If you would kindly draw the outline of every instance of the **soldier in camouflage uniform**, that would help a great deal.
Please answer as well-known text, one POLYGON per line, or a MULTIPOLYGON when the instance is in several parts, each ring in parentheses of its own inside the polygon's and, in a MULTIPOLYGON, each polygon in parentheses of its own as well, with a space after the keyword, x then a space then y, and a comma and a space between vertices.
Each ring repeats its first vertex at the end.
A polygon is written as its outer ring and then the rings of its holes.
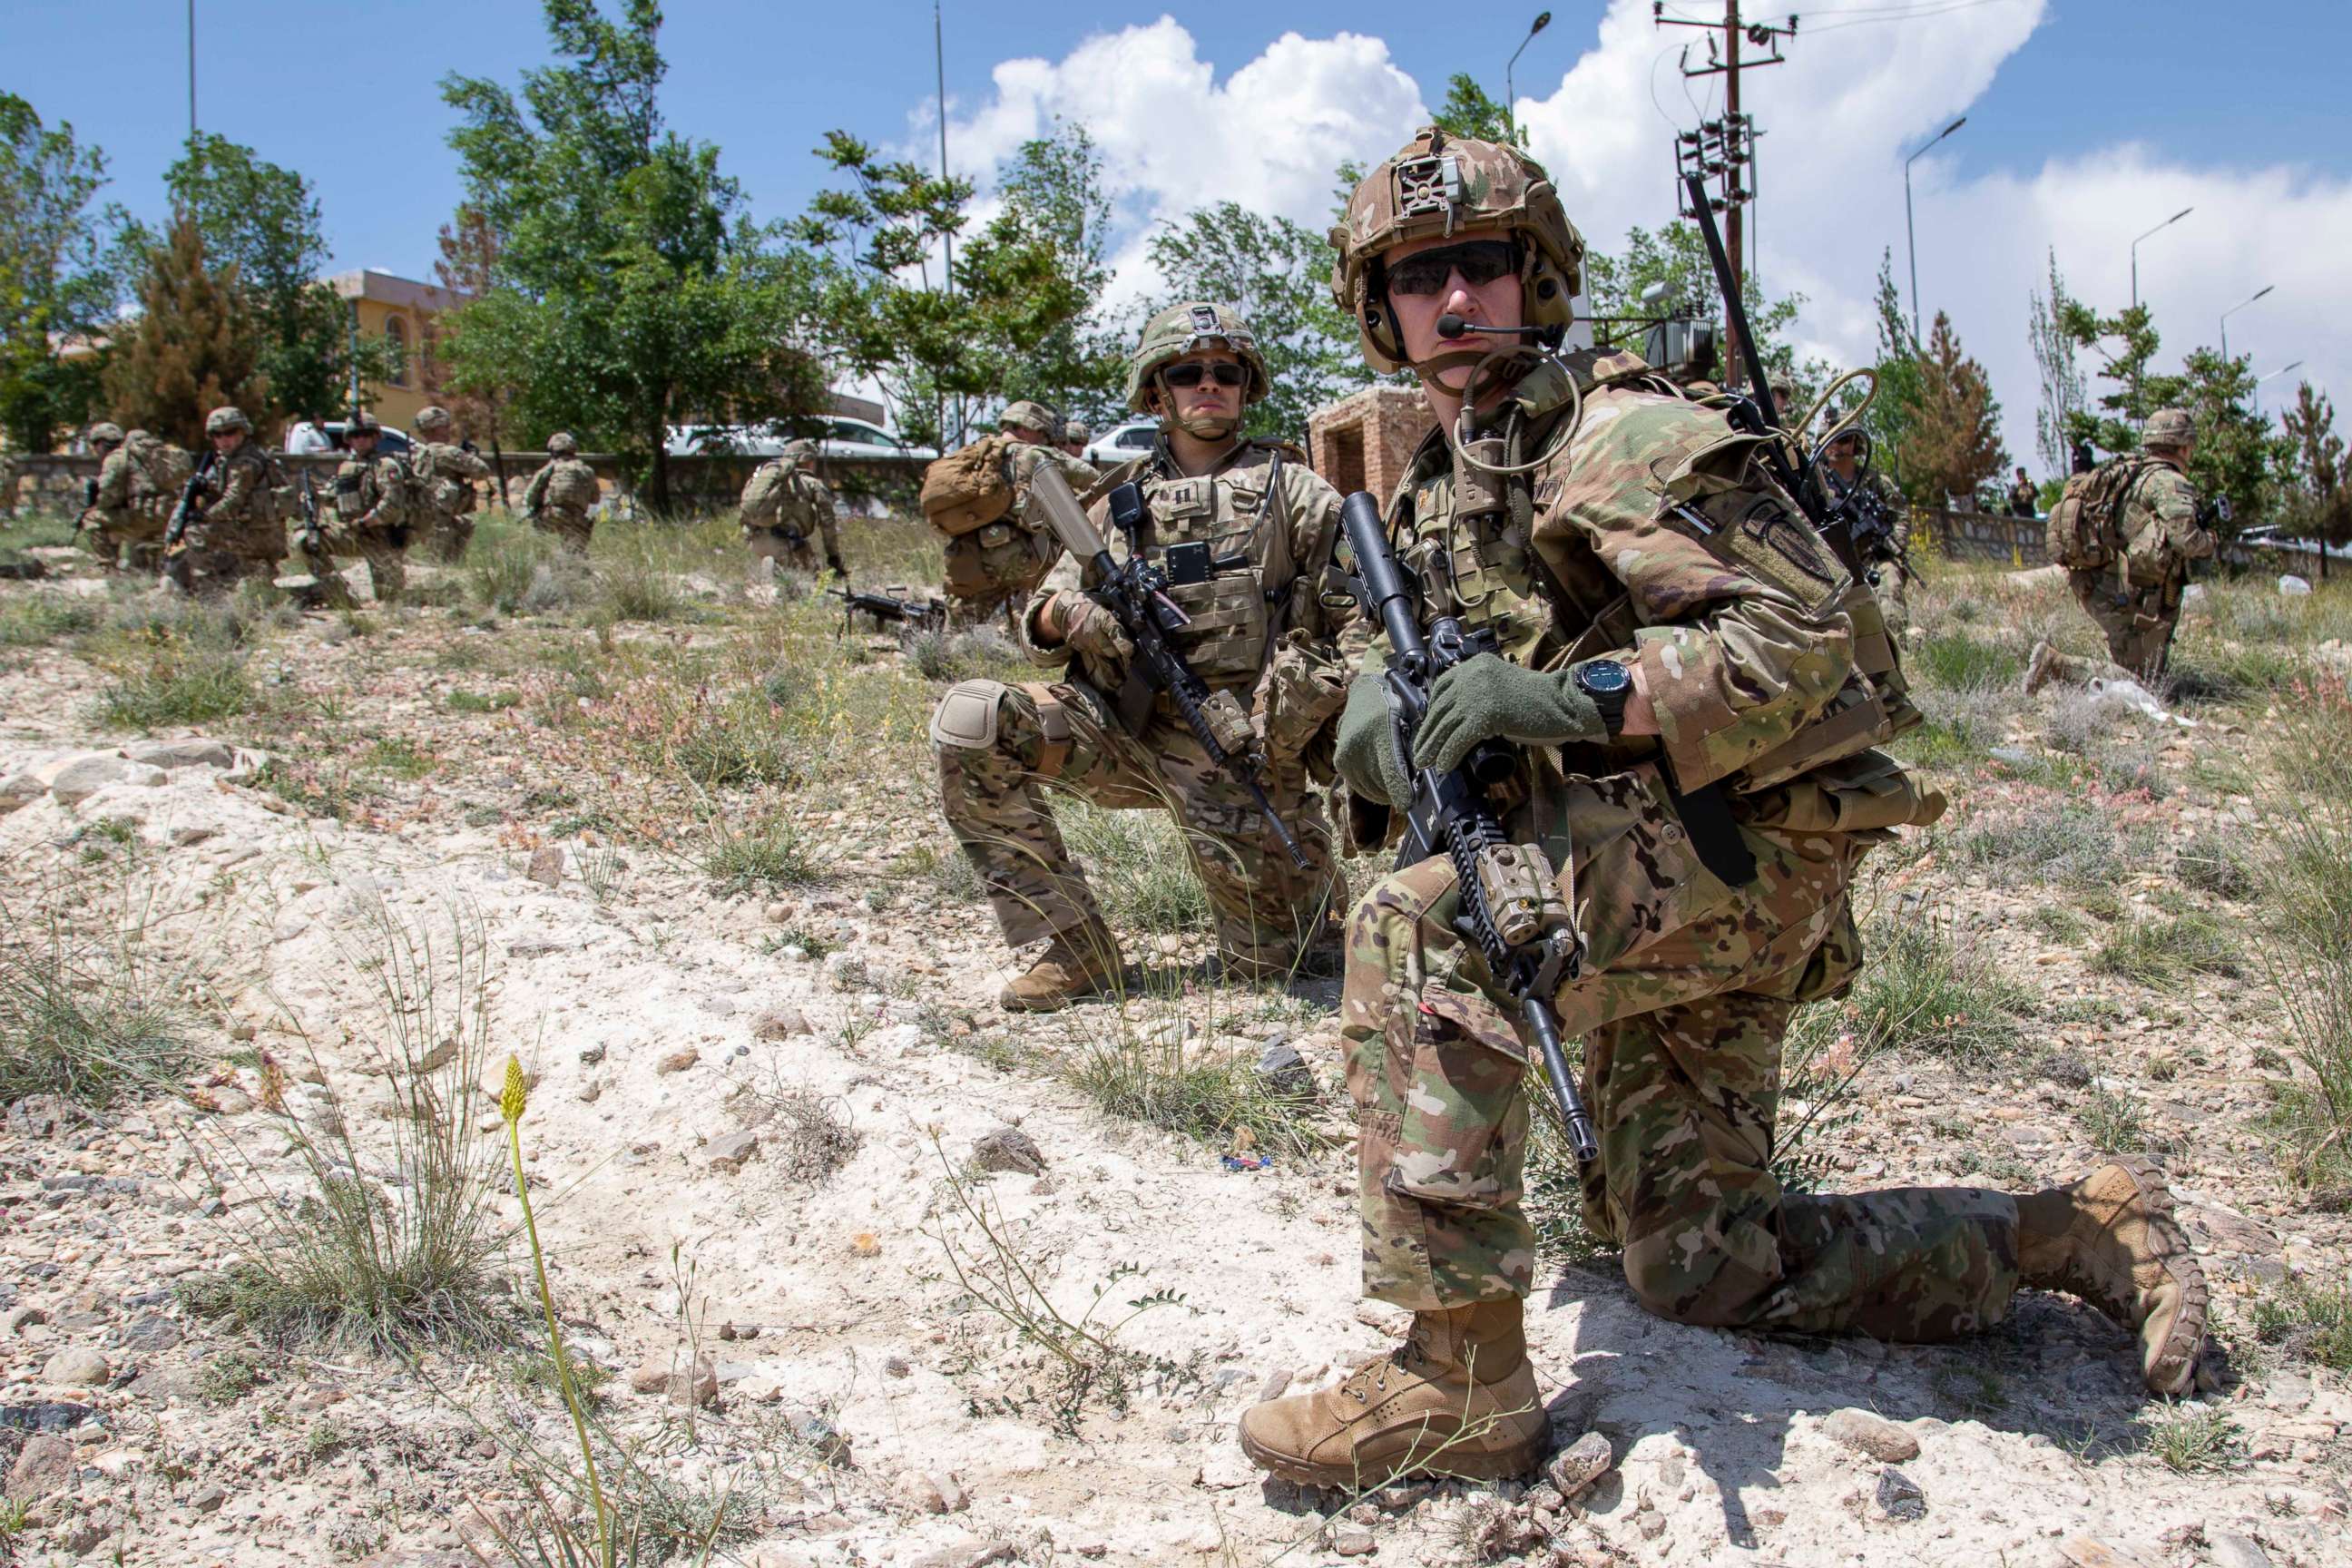
POLYGON ((1003 519, 944 542, 944 585, 951 626, 976 626, 1021 608, 1060 558, 1062 548, 1043 519, 1029 506, 1029 486, 1039 468, 1049 463, 1061 468, 1074 491, 1084 494, 1099 478, 1089 465, 1063 454, 1052 442, 1059 419, 1037 403, 1023 399, 1007 406, 999 419, 999 433, 1011 443, 1003 461, 1014 500, 1003 519))
MULTIPOLYGON (((1311 765, 1328 770, 1328 723, 1345 696, 1345 669, 1336 640, 1351 610, 1324 591, 1338 524, 1338 496, 1293 447, 1239 435, 1244 407, 1266 393, 1266 370, 1246 327, 1231 309, 1189 303, 1153 318, 1129 366, 1129 401, 1163 424, 1157 447, 1107 478, 1141 488, 1150 521, 1145 548, 1163 557, 1171 546, 1205 543, 1213 556, 1205 581, 1172 585, 1169 595, 1192 620, 1175 643, 1265 762, 1260 782, 1310 862, 1297 870, 1244 790, 1212 762, 1169 700, 1137 688, 1131 708, 1122 691, 1130 647, 1108 610, 1085 592, 1038 592, 1020 622, 1025 649, 1060 679, 1014 686, 986 679, 962 682, 946 696, 933 720, 946 818, 989 892, 1008 945, 1048 940, 1045 952, 1002 994, 1008 1010, 1046 1010, 1114 984, 1121 972, 1117 945, 1081 871, 1073 864, 1047 804, 1048 790, 1066 790, 1109 808, 1166 809, 1175 815, 1216 914, 1219 948, 1228 974, 1252 978, 1286 975, 1313 946, 1333 940, 1329 923, 1346 897, 1325 816, 1307 786, 1311 765)), ((1099 499, 1089 513, 1117 554, 1126 551, 1099 499)))
MULTIPOLYGON (((1586 1223, 1622 1251, 1624 1277, 1644 1308, 1684 1323, 1909 1340, 1948 1337, 1998 1322, 2020 1283, 2077 1291, 2140 1332, 2149 1386, 2176 1394, 2189 1383, 2206 1304, 2201 1273, 2151 1172, 2113 1164, 2074 1186, 2023 1197, 1981 1189, 1922 1189, 1815 1196, 1784 1193, 1771 1172, 1783 1030, 1797 1006, 1843 992, 1862 956, 1848 890, 1863 853, 1943 804, 1871 744, 1895 730, 1902 685, 1873 607, 1757 460, 1758 443, 1627 355, 1549 357, 1478 326, 1565 330, 1583 249, 1543 171, 1517 150, 1427 131, 1363 181, 1335 233, 1335 290, 1377 368, 1413 367, 1439 419, 1390 506, 1389 531, 1425 605, 1496 633, 1504 656, 1470 658, 1435 683, 1412 761, 1449 768, 1486 739, 1524 748, 1505 833, 1544 850, 1587 946, 1580 972, 1555 992, 1562 1036, 1583 1036, 1583 1084, 1602 1151, 1583 1176, 1586 1223), (1435 330, 1446 311, 1472 325, 1451 342, 1435 330)), ((1340 1018, 1360 1121, 1365 1289, 1415 1314, 1407 1342, 1327 1388, 1259 1405, 1243 1417, 1242 1445, 1257 1464, 1302 1484, 1364 1484, 1413 1465, 1476 1477, 1521 1473, 1542 1458, 1547 1415, 1526 1352, 1522 1300, 1535 1279, 1536 1237, 1520 1207, 1528 1124, 1526 1041, 1496 1026, 1489 978, 1452 938, 1454 867, 1439 857, 1381 880, 1353 911, 1340 1018)), ((1341 720, 1337 753, 1370 840, 1407 789, 1381 686, 1360 677, 1341 720)))
POLYGON ((1061 427, 1059 447, 1067 456, 1084 460, 1087 445, 1091 438, 1091 431, 1084 422, 1074 419, 1066 419, 1061 427))
POLYGON ((205 595, 230 591, 247 578, 274 579, 288 550, 280 495, 286 482, 283 468, 251 437, 251 423, 239 408, 226 405, 208 414, 205 426, 213 459, 200 484, 180 539, 165 546, 163 575, 186 593, 205 595))
POLYGON ((2081 684, 2095 679, 2133 679, 2153 686, 2166 672, 2192 561, 2213 557, 2217 542, 2200 521, 2200 496, 2184 470, 2194 448, 2194 422, 2182 409, 2162 409, 2150 416, 2142 435, 2142 459, 2115 458, 2143 463, 2123 495, 2116 533, 2122 547, 2113 566, 2069 572, 2069 584, 2078 603, 2106 637, 2110 661, 2063 655, 2046 642, 2035 645, 2023 685, 2029 694, 2052 679, 2081 684))
POLYGON ((593 527, 591 510, 602 493, 593 468, 578 458, 576 439, 567 432, 558 432, 548 438, 547 448, 551 460, 534 475, 527 485, 524 500, 525 515, 536 530, 551 534, 570 552, 584 556, 589 551, 593 527))
POLYGON ((821 537, 826 568, 838 574, 847 576, 838 537, 835 500, 831 488, 814 472, 815 445, 805 438, 788 443, 781 456, 757 468, 742 490, 740 523, 753 556, 814 573, 818 563, 811 536, 821 537))
POLYGON ((411 468, 418 487, 415 542, 428 546, 434 559, 446 563, 462 560, 474 531, 478 482, 492 478, 490 465, 467 446, 450 439, 456 434, 453 416, 445 408, 434 405, 418 411, 414 423, 421 438, 412 450, 411 468))
MULTIPOLYGON (((101 458, 100 474, 90 492, 89 502, 77 521, 77 533, 88 532, 91 546, 109 570, 117 569, 121 547, 127 542, 139 518, 133 505, 132 484, 135 473, 125 447, 125 436, 120 426, 101 421, 89 428, 85 437, 91 451, 101 458)), ((153 536, 160 538, 160 526, 153 536)))
POLYGON ((1859 474, 1863 433, 1849 428, 1828 445, 1822 468, 1825 500, 1834 508, 1854 490, 1858 542, 1868 563, 1868 575, 1890 635, 1898 644, 1908 624, 1907 586, 1912 578, 1907 554, 1910 521, 1906 500, 1884 469, 1874 464, 1866 475, 1859 474))
POLYGON ((416 486, 406 461, 398 455, 378 450, 381 426, 373 415, 362 411, 352 413, 343 437, 351 454, 338 468, 332 489, 333 516, 313 535, 306 530, 299 536, 299 549, 327 605, 346 607, 353 602, 347 584, 334 565, 334 557, 357 555, 367 563, 376 600, 388 605, 398 602, 405 588, 404 555, 411 537, 416 486))

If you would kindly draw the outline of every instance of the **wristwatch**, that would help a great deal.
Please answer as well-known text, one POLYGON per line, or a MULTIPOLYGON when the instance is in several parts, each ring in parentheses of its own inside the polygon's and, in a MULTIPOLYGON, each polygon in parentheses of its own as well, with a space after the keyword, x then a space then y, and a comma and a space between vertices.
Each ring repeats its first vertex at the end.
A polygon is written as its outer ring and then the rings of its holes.
POLYGON ((1612 658, 1595 658, 1575 667, 1572 672, 1577 689, 1591 700, 1598 710, 1610 738, 1619 736, 1632 687, 1632 674, 1626 666, 1612 658))

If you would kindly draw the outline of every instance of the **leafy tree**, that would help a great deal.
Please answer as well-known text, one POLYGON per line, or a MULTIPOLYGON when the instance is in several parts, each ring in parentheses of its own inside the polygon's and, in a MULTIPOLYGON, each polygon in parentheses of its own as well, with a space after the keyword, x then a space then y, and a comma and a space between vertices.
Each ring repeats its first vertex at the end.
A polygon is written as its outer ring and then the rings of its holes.
POLYGON ((350 388, 356 381, 387 379, 401 369, 397 346, 380 341, 361 342, 355 365, 348 307, 322 279, 329 258, 319 202, 306 176, 261 159, 250 149, 213 133, 197 132, 164 176, 174 211, 194 218, 212 264, 234 266, 262 341, 260 368, 270 387, 271 408, 295 416, 320 415, 348 401, 350 388))
POLYGON ((1943 497, 1929 494, 1922 475, 1905 458, 1925 399, 1925 371, 1918 347, 1892 273, 1891 250, 1883 250, 1875 297, 1877 356, 1874 365, 1876 390, 1864 421, 1864 430, 1871 437, 1874 465, 1895 482, 1916 506, 1940 505, 1943 497))
MULTIPOLYGON (((2293 482, 2286 510, 2294 534, 2336 547, 2352 543, 2352 474, 2346 469, 2344 439, 2335 432, 2332 402, 2305 381, 2299 385, 2296 405, 2283 417, 2283 426, 2293 451, 2291 468, 2293 482)), ((2328 556, 2323 549, 2318 569, 2323 581, 2328 574, 2328 556)))
POLYGON ((63 340, 90 337, 105 325, 120 296, 120 280, 106 238, 122 222, 119 208, 93 209, 92 204, 108 179, 102 153, 79 144, 69 122, 48 129, 26 100, 0 90, 0 427, 20 449, 47 451, 58 428, 85 422, 97 382, 97 363, 89 359, 66 360, 59 352, 63 340))
POLYGON ((1147 242, 1149 257, 1167 280, 1169 292, 1153 309, 1196 299, 1232 304, 1249 323, 1269 370, 1270 396, 1251 409, 1248 428, 1255 434, 1303 440, 1309 413, 1371 379, 1359 352, 1355 324, 1332 301, 1328 285, 1331 251, 1325 241, 1296 223, 1222 201, 1157 230, 1147 242))
POLYGON ((955 258, 955 292, 971 321, 966 358, 981 395, 993 390, 1008 400, 1033 398, 1065 412, 1098 421, 1112 410, 1123 361, 1118 337, 1095 326, 1092 314, 1110 275, 1104 252, 1112 210, 1102 183, 1102 156, 1083 126, 1056 127, 1052 135, 1024 142, 1001 188, 1002 209, 955 258))
MULTIPOLYGON (((1703 237, 1696 224, 1679 219, 1653 231, 1635 226, 1629 230, 1623 249, 1614 255, 1589 249, 1584 263, 1587 310, 1595 319, 1596 342, 1640 349, 1643 323, 1664 315, 1686 313, 1694 319, 1713 321, 1723 358, 1728 363, 1736 351, 1723 316, 1722 297, 1703 237), (1643 302, 1642 292, 1654 282, 1665 285, 1663 300, 1655 306, 1643 302)), ((1792 293, 1767 302, 1752 274, 1742 279, 1745 310, 1771 379, 1789 382, 1801 395, 1826 380, 1826 366, 1798 363, 1785 336, 1798 318, 1805 296, 1792 293)), ((1805 411, 1802 407, 1783 412, 1792 421, 1805 411)))
POLYGON ((1509 107, 1493 100, 1471 75, 1456 72, 1449 78, 1446 102, 1432 115, 1433 124, 1454 136, 1508 145, 1514 142, 1509 107))
POLYGON ((1977 486, 2000 472, 2008 458, 1999 437, 2000 412, 1982 365, 1963 353, 1947 313, 1938 311, 1931 329, 1928 344, 1917 356, 1917 394, 1905 438, 1905 468, 1939 506, 1947 496, 1972 496, 1977 486))
POLYGON ((2035 419, 2036 449, 2049 473, 2061 477, 2072 471, 2072 444, 2084 409, 2085 390, 2075 359, 2076 342, 2062 322, 2062 310, 2069 300, 2055 261, 2054 248, 2049 252, 2048 295, 2034 291, 2030 301, 2029 340, 2039 374, 2041 397, 2035 419))
POLYGON ((212 408, 233 404, 252 416, 269 405, 268 380, 260 366, 266 342, 235 263, 214 268, 194 219, 184 214, 173 225, 165 243, 148 253, 137 292, 139 312, 119 331, 104 369, 104 394, 114 418, 126 427, 142 427, 192 449, 203 449, 205 418, 212 408))
POLYGON ((524 71, 520 97, 496 81, 454 75, 444 81, 444 97, 464 121, 449 138, 460 156, 468 204, 500 239, 495 287, 453 314, 444 344, 456 380, 476 388, 517 387, 516 423, 536 436, 560 426, 611 446, 647 465, 647 500, 657 511, 668 505, 667 427, 693 420, 747 422, 804 414, 823 399, 823 373, 801 340, 814 284, 807 258, 780 245, 777 229, 752 222, 737 183, 719 173, 719 149, 664 129, 657 91, 667 68, 656 44, 663 16, 656 0, 622 0, 620 20, 608 20, 591 0, 545 0, 544 12, 559 65, 524 71))
POLYGON ((2179 407, 2189 413, 2196 427, 2196 444, 2186 468, 2189 477, 2203 497, 2227 497, 2232 515, 2228 522, 2212 524, 2224 541, 2268 516, 2291 479, 2294 453, 2291 440, 2278 433, 2254 405, 2255 382, 2248 355, 2225 359, 2213 350, 2200 347, 2187 354, 2179 374, 2147 375, 2142 391, 2148 408, 2179 407))
POLYGON ((2082 441, 2112 454, 2137 450, 2137 427, 2162 401, 2151 398, 2146 371, 2160 342, 2147 305, 2133 306, 2113 316, 2102 317, 2084 303, 2061 292, 2053 272, 2051 309, 2056 331, 2076 348, 2091 350, 2102 362, 2095 378, 2105 385, 2096 404, 2103 415, 2078 407, 2066 413, 2063 423, 2067 447, 2082 441))
MULTIPOLYGON (((460 368, 446 351, 446 331, 436 317, 426 317, 420 329, 421 381, 427 393, 447 406, 468 437, 487 446, 493 454, 502 505, 508 500, 501 440, 509 431, 517 388, 498 377, 493 364, 460 368)), ((488 296, 499 284, 499 237, 478 208, 461 205, 453 221, 440 226, 435 274, 437 284, 463 302, 488 296)))

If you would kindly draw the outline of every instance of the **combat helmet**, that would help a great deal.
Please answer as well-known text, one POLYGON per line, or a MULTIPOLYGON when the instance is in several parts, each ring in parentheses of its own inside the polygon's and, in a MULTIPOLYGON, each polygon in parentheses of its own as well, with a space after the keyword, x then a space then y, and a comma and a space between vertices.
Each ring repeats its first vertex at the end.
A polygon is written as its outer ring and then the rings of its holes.
POLYGON ((1060 437, 1065 443, 1087 444, 1091 438, 1090 427, 1084 422, 1075 419, 1066 419, 1061 427, 1060 437))
POLYGON ((205 432, 208 437, 234 431, 250 433, 252 429, 251 422, 243 411, 236 406, 230 405, 215 409, 206 416, 205 432))
POLYGON ((817 456, 817 443, 810 438, 797 438, 785 443, 780 454, 781 459, 788 465, 805 465, 814 463, 817 456))
POLYGON ((1145 395, 1157 374, 1178 360, 1206 346, 1223 346, 1239 358, 1248 373, 1243 397, 1244 407, 1265 397, 1270 389, 1267 371, 1250 328, 1235 308, 1204 301, 1185 301, 1157 313, 1146 323, 1130 361, 1125 388, 1125 401, 1137 413, 1150 413, 1145 395))
POLYGON ((1049 437, 1059 427, 1059 417, 1036 401, 1024 399, 1009 405, 1001 414, 998 421, 1000 428, 1018 426, 1035 430, 1049 437))
POLYGON ((568 432, 560 431, 551 435, 547 441, 546 449, 551 455, 561 456, 575 455, 578 449, 575 438, 568 432))
POLYGON ((90 426, 85 437, 93 446, 119 447, 124 443, 125 436, 121 428, 112 422, 101 421, 90 426))
POLYGON ((379 437, 382 431, 381 422, 375 416, 364 410, 352 411, 346 424, 344 432, 346 440, 354 436, 362 435, 379 437))
POLYGON ((2141 435, 2142 447, 2150 448, 2182 449, 2193 444, 2196 435, 2194 421, 2186 411, 2177 408, 2165 408, 2149 415, 2141 435))
POLYGON ((1366 358, 1383 374, 1407 367, 1407 355, 1388 306, 1383 253, 1396 245, 1426 238, 1505 234, 1519 243, 1524 325, 1553 329, 1552 342, 1572 321, 1572 300, 1580 290, 1584 243, 1568 218, 1545 169, 1515 146, 1452 136, 1429 126, 1359 183, 1328 240, 1337 251, 1330 283, 1338 306, 1356 320, 1366 358))
POLYGON ((418 430, 429 430, 448 426, 454 422, 448 410, 439 405, 427 405, 416 414, 413 422, 418 430))

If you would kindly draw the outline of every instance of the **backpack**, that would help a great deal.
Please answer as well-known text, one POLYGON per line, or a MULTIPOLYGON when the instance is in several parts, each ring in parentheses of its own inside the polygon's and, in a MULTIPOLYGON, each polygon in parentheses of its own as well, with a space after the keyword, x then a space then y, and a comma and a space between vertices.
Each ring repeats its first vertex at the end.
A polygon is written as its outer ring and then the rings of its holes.
POLYGON ((754 472, 742 493, 740 507, 740 522, 747 528, 772 528, 781 510, 791 468, 782 460, 762 463, 754 472))
POLYGON ((584 512, 598 502, 602 493, 593 468, 577 458, 563 458, 555 462, 546 492, 546 500, 552 505, 584 512))
POLYGON ((1009 458, 1014 443, 1007 437, 992 435, 935 460, 926 468, 919 496, 921 508, 931 525, 950 539, 961 537, 1004 518, 1012 509, 1015 494, 1009 472, 1009 458))
POLYGON ((131 490, 132 502, 152 507, 160 502, 163 512, 168 513, 194 472, 194 462, 187 452, 144 431, 138 431, 126 440, 126 458, 131 471, 131 490))
POLYGON ((2070 477, 2045 522, 2045 545, 2049 561, 2070 570, 2101 570, 2114 563, 2124 552, 2120 526, 2124 503, 2138 480, 2154 465, 2148 461, 2117 458, 2089 471, 2070 477))

